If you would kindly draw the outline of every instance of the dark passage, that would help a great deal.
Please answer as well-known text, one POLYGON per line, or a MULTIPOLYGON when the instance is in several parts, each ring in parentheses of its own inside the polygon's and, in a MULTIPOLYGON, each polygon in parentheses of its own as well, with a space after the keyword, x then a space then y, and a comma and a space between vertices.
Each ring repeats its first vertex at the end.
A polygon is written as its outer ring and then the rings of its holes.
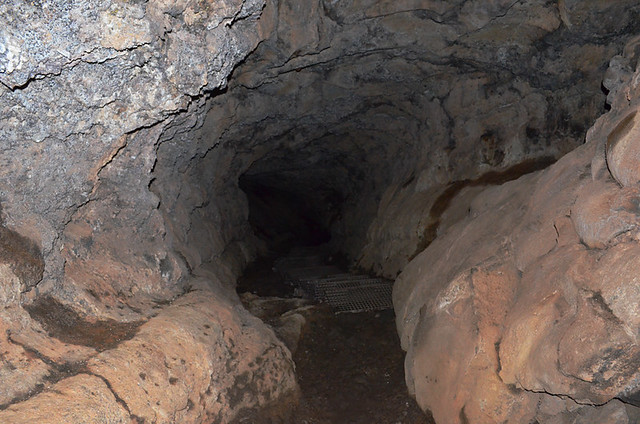
POLYGON ((295 246, 314 246, 328 242, 331 237, 327 224, 327 218, 317 206, 310 201, 308 196, 303 193, 304 187, 297 192, 276 176, 269 178, 255 176, 251 177, 244 176, 239 179, 240 187, 247 196, 249 204, 249 222, 252 227, 254 234, 265 242, 269 250, 282 253, 295 246))
POLYGON ((272 409, 259 411, 247 411, 237 419, 238 423, 334 424, 349 423, 427 424, 432 422, 420 409, 408 393, 404 379, 404 353, 400 347, 388 288, 388 303, 364 312, 339 313, 336 304, 318 303, 317 287, 304 282, 307 276, 319 273, 320 278, 343 280, 349 291, 356 284, 363 284, 365 293, 357 286, 358 295, 365 298, 376 279, 348 272, 348 259, 330 250, 331 227, 341 216, 344 200, 353 190, 354 178, 340 179, 338 159, 315 163, 301 152, 286 151, 256 162, 239 178, 239 186, 247 196, 250 223, 255 235, 265 243, 266 255, 247 267, 236 288, 246 308, 270 326, 291 351, 296 365, 296 374, 301 391, 300 396, 272 409))

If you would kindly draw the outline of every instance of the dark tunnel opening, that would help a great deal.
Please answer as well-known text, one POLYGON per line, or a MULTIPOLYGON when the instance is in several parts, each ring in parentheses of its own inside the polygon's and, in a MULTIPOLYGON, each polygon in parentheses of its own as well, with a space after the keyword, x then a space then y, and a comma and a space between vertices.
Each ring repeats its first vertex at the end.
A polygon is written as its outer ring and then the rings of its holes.
POLYGON ((329 249, 339 250, 343 238, 337 231, 349 202, 358 191, 363 179, 356 178, 361 173, 352 152, 331 148, 341 146, 334 140, 319 139, 310 141, 304 148, 281 147, 251 161, 238 178, 238 186, 245 194, 247 201, 249 226, 258 240, 266 250, 262 255, 272 256, 288 253, 292 248, 311 247, 325 245, 329 249))
POLYGON ((239 178, 239 185, 247 197, 249 209, 249 223, 255 235, 266 244, 267 250, 274 253, 283 253, 295 247, 310 246, 317 246, 331 241, 331 232, 327 225, 330 220, 326 215, 327 210, 322 210, 304 192, 303 188, 297 189, 277 175, 268 178, 263 175, 244 175, 239 178))
MULTIPOLYGON (((331 157, 316 153, 326 151, 320 148, 313 155, 308 152, 280 151, 254 161, 238 179, 238 185, 247 198, 248 220, 253 233, 264 245, 259 257, 245 268, 235 287, 243 304, 250 312, 270 325, 291 352, 300 389, 300 401, 291 407, 284 422, 351 423, 386 422, 411 422, 417 424, 434 424, 429 411, 422 411, 404 387, 404 355, 396 332, 395 315, 391 302, 391 281, 358 272, 340 249, 344 236, 339 230, 343 214, 361 191, 358 168, 350 155, 331 157)), ((266 423, 269 411, 243 411, 234 424, 245 422, 266 423)))

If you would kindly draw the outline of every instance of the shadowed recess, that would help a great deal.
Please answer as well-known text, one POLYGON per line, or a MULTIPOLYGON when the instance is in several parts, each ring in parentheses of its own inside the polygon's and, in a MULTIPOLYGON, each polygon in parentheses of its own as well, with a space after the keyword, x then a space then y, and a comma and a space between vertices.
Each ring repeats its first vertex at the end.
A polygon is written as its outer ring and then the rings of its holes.
POLYGON ((99 351, 101 351, 115 347, 121 342, 132 338, 143 321, 131 322, 120 322, 113 320, 97 320, 93 323, 75 311, 51 297, 42 297, 32 304, 25 307, 33 319, 38 321, 50 335, 66 343, 92 347, 99 351))

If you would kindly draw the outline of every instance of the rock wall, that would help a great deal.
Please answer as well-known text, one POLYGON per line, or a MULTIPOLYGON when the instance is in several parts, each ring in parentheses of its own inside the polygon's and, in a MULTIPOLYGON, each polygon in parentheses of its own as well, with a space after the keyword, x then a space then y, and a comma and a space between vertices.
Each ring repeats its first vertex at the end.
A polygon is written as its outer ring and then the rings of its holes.
MULTIPOLYGON (((44 1, 14 0, 0 4, 0 204, 2 208, 0 247, 0 421, 4 423, 39 422, 229 422, 241 409, 266 404, 297 390, 290 353, 267 326, 244 311, 232 288, 248 253, 227 270, 203 267, 196 272, 180 250, 162 202, 196 202, 192 199, 163 197, 172 187, 158 187, 165 175, 179 171, 157 169, 162 144, 204 116, 204 100, 225 86, 229 73, 262 39, 270 19, 261 19, 264 3, 259 1, 44 1)), ((219 253, 230 245, 226 216, 211 217, 225 237, 208 236, 209 249, 219 253)))
POLYGON ((396 172, 391 183, 382 187, 376 214, 364 237, 366 244, 357 254, 359 266, 393 277, 437 236, 436 228, 444 228, 458 217, 441 215, 442 206, 453 192, 465 185, 477 185, 482 177, 504 181, 548 163, 583 143, 586 131, 605 108, 605 97, 601 90, 601 83, 608 61, 622 50, 625 41, 638 32, 632 17, 639 11, 631 2, 561 2, 441 2, 426 14, 430 24, 437 25, 437 34, 451 34, 431 43, 433 52, 420 58, 411 58, 411 65, 427 58, 423 67, 428 70, 405 98, 414 98, 422 92, 418 132, 413 136, 411 159, 403 161, 404 172, 396 172), (502 177, 490 175, 495 172, 504 172, 502 177))
POLYGON ((567 423, 636 423, 640 418, 638 398, 638 290, 636 268, 638 253, 638 158, 633 152, 638 148, 636 111, 640 104, 637 38, 626 47, 623 55, 615 57, 605 79, 611 111, 598 119, 587 135, 586 143, 547 169, 499 186, 491 186, 472 193, 461 190, 449 207, 459 209, 460 220, 443 230, 439 236, 402 271, 394 290, 398 329, 406 355, 407 382, 422 408, 431 410, 437 422, 455 423, 522 422, 567 423))
POLYGON ((453 181, 474 179, 490 171, 503 170, 527 160, 559 157, 581 144, 586 130, 604 110, 605 98, 600 85, 609 60, 620 51, 630 35, 637 33, 637 5, 631 1, 615 2, 455 1, 393 2, 365 0, 335 2, 316 0, 305 6, 286 0, 275 3, 276 25, 263 43, 235 70, 227 91, 211 100, 209 144, 227 148, 244 177, 270 182, 325 211, 325 223, 333 229, 334 245, 356 260, 359 266, 393 277, 428 242, 429 210, 437 196, 453 181))

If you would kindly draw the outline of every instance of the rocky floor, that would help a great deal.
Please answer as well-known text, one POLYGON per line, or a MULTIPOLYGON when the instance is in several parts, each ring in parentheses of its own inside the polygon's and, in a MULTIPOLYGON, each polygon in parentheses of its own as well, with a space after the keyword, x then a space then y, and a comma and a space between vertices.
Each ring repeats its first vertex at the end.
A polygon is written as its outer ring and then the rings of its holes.
POLYGON ((291 298, 287 287, 269 265, 268 260, 256 264, 246 272, 238 287, 242 299, 249 310, 274 326, 275 331, 292 349, 296 367, 296 372, 301 390, 300 397, 278 407, 276 414, 272 411, 247 411, 237 419, 237 423, 320 424, 373 424, 429 424, 434 422, 422 412, 406 390, 403 366, 404 354, 400 348, 392 310, 371 312, 335 314, 327 305, 314 305, 305 300, 291 298), (302 316, 299 327, 299 339, 294 341, 291 328, 292 316, 302 316))

